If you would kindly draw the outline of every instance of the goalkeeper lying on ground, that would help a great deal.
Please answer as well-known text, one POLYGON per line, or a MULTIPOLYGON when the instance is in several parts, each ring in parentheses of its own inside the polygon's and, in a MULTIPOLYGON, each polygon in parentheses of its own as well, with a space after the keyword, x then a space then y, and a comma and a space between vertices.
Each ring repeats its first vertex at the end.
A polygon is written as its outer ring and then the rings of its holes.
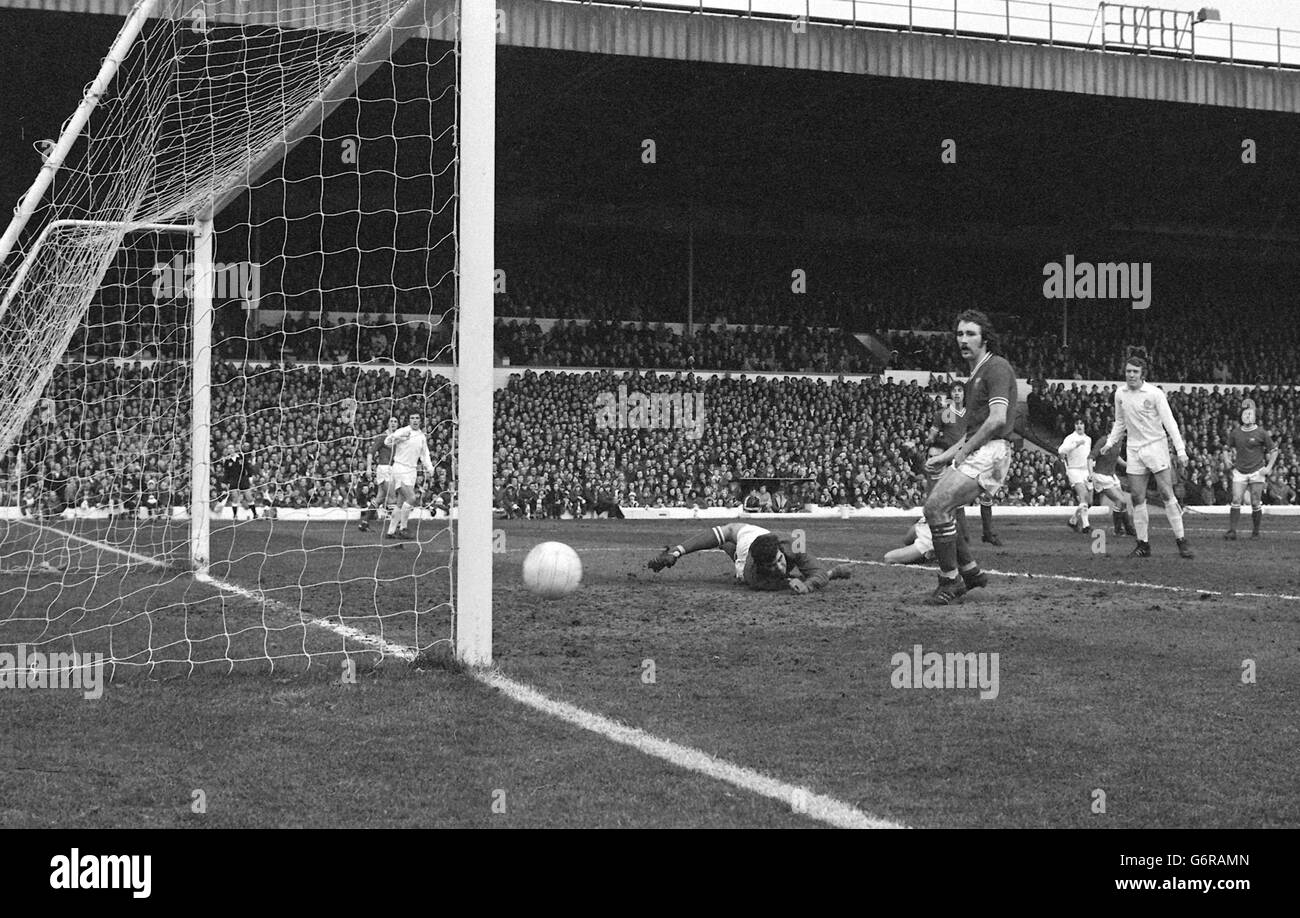
POLYGON ((806 594, 822 588, 833 579, 850 579, 850 567, 842 564, 828 570, 815 558, 804 552, 793 552, 789 537, 744 522, 715 527, 681 544, 667 547, 647 563, 650 570, 657 572, 674 565, 682 555, 705 550, 721 548, 733 560, 736 582, 755 590, 768 591, 786 590, 798 594, 806 594))

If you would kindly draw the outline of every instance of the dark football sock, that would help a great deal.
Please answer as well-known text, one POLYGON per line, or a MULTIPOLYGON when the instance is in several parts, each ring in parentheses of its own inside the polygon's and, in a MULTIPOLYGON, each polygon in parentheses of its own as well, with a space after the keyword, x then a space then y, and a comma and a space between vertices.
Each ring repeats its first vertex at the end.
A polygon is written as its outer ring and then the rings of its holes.
POLYGON ((1241 509, 1239 506, 1232 506, 1230 509, 1229 530, 1235 530, 1239 524, 1241 509))
POLYGON ((980 510, 983 533, 986 536, 991 535, 993 532, 992 518, 993 520, 993 509, 991 504, 980 503, 980 510))
POLYGON ((942 577, 949 578, 956 577, 959 569, 957 546, 958 538, 955 522, 950 521, 932 528, 932 535, 934 546, 942 577))
POLYGON ((964 541, 968 541, 968 532, 966 524, 965 507, 957 509, 954 513, 954 520, 958 537, 964 541))
POLYGON ((1251 517, 1252 521, 1252 530, 1254 534, 1259 534, 1262 518, 1262 509, 1252 509, 1251 517))

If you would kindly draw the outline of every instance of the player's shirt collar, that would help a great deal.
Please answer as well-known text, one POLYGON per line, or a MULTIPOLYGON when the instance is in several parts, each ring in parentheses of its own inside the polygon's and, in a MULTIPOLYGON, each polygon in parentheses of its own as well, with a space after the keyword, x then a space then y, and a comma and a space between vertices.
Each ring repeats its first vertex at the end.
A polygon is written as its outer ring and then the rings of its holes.
POLYGON ((985 355, 984 355, 970 372, 970 377, 973 377, 979 370, 993 355, 991 351, 986 351, 985 355))
POLYGON ((1251 432, 1258 429, 1258 425, 1257 424, 1247 427, 1243 425, 1239 428, 1244 432, 1251 432))

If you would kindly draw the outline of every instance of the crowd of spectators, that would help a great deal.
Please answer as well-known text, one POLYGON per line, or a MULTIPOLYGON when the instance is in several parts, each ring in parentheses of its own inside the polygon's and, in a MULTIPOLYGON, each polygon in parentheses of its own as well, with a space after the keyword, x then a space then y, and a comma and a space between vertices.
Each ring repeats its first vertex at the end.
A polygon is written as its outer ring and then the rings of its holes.
MULTIPOLYGON (((862 381, 601 371, 568 374, 523 370, 495 393, 495 485, 498 508, 509 515, 554 516, 637 507, 770 505, 776 510, 819 506, 916 507, 923 498, 924 440, 941 386, 862 381), (698 398, 699 417, 618 415, 619 423, 599 423, 599 405, 634 394, 698 398)), ((218 361, 213 368, 213 462, 231 445, 252 454, 259 501, 286 507, 356 507, 374 490, 368 455, 388 416, 422 412, 439 476, 425 487, 430 494, 451 492, 452 392, 448 379, 430 370, 304 366, 249 367, 218 361)), ((189 504, 188 372, 180 363, 162 362, 62 364, 23 434, 23 491, 36 490, 57 506, 133 510, 189 504)), ((1225 502, 1230 485, 1225 442, 1243 393, 1217 389, 1171 390, 1170 403, 1193 457, 1185 483, 1187 504, 1225 502)), ((1093 438, 1105 437, 1112 417, 1113 385, 1038 385, 1030 398, 1030 418, 1059 437, 1080 417, 1093 438)), ((1266 500, 1291 503, 1300 484, 1299 389, 1260 389, 1250 393, 1281 451, 1266 500)), ((1062 470, 1052 453, 1028 446, 1017 451, 1001 502, 1008 505, 1070 505, 1073 500, 1062 470)), ((17 455, 0 456, 0 476, 16 479, 17 455)), ((211 498, 223 489, 216 479, 211 498)))
MULTIPOLYGON (((373 439, 385 428, 389 415, 405 419, 411 411, 420 411, 438 471, 425 488, 431 498, 450 491, 451 389, 448 379, 428 371, 400 369, 393 371, 298 366, 243 370, 233 363, 215 362, 212 374, 212 499, 217 500, 226 488, 215 466, 228 447, 251 454, 258 503, 286 507, 356 507, 374 490, 373 439)), ((181 363, 160 362, 61 364, 16 446, 0 459, 0 473, 25 501, 57 510, 72 508, 135 512, 190 504, 189 371, 181 363)))
POLYGON ((537 322, 497 322, 496 348, 510 364, 523 366, 598 367, 637 369, 659 369, 668 368, 757 371, 822 372, 855 374, 871 372, 874 364, 868 352, 857 341, 836 330, 796 327, 784 329, 705 327, 688 336, 661 323, 626 327, 616 321, 580 323, 559 321, 545 332, 537 322))

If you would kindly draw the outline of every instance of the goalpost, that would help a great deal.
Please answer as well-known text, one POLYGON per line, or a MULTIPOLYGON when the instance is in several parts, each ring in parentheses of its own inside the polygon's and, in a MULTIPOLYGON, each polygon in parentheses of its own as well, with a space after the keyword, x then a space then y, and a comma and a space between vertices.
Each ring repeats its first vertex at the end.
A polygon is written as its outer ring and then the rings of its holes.
POLYGON ((444 642, 467 664, 491 663, 492 285, 495 5, 467 0, 306 0, 139 0, 19 207, 0 241, 0 455, 26 448, 17 486, 41 496, 45 517, 9 507, 0 539, 0 642, 107 650, 114 666, 270 662, 362 653, 425 652, 444 642), (417 542, 393 545, 352 536, 362 502, 346 490, 374 491, 373 468, 360 468, 389 414, 422 417, 437 474, 426 479, 417 542), (249 535, 212 517, 228 485, 232 514, 249 502, 279 519, 249 535), (46 558, 55 547, 62 560, 60 582, 3 575, 13 557, 46 558), (254 485, 219 480, 213 431, 254 485), (220 608, 220 627, 199 627, 197 611, 220 608), (301 620, 282 622, 286 594, 301 620), (341 139, 341 160, 330 164, 326 150, 341 139), (309 638, 310 626, 324 624, 328 640, 309 638), (243 257, 235 264, 216 260, 226 250, 243 257), (294 520, 296 544, 281 534, 294 520))

